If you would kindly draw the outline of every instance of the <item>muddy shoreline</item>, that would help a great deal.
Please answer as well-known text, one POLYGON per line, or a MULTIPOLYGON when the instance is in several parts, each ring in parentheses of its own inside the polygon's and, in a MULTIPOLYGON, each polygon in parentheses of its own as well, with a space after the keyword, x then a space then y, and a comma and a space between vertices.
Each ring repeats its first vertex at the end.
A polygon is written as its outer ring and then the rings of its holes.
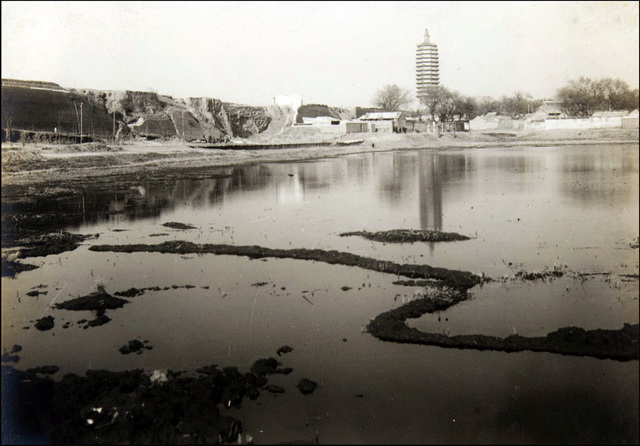
MULTIPOLYGON (((147 179, 163 177, 174 174, 191 175, 190 170, 196 170, 271 162, 295 162, 337 157, 354 154, 418 149, 453 150, 495 148, 617 144, 638 144, 638 129, 602 129, 598 130, 564 131, 535 131, 521 132, 508 137, 503 133, 468 132, 457 135, 444 134, 440 137, 432 134, 392 135, 367 136, 360 145, 337 145, 341 139, 335 139, 336 145, 325 146, 327 141, 297 141, 295 143, 309 145, 301 148, 251 149, 250 144, 242 150, 210 149, 195 149, 180 141, 169 141, 161 143, 130 142, 116 145, 123 151, 114 151, 79 153, 70 147, 69 153, 51 154, 50 146, 39 144, 23 146, 2 145, 3 165, 2 185, 58 185, 63 182, 108 176, 128 175, 143 176, 147 179)), ((268 144, 291 144, 290 140, 282 141, 275 140, 268 144)), ((7 196, 3 190, 3 199, 7 196)))

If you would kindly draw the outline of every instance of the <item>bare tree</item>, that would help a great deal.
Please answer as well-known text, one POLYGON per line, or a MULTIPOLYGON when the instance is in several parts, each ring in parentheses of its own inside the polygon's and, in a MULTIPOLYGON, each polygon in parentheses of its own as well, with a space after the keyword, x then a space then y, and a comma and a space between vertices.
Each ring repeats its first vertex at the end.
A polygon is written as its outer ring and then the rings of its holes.
POLYGON ((426 107, 426 111, 431 115, 431 119, 435 121, 436 117, 442 121, 446 112, 446 104, 449 100, 451 96, 450 91, 443 86, 436 86, 429 89, 427 95, 420 98, 420 102, 426 107))
POLYGON ((9 112, 3 110, 2 113, 3 120, 5 121, 4 124, 6 136, 6 140, 7 142, 11 142, 11 136, 13 124, 13 119, 9 112))
POLYGON ((409 90, 403 89, 394 84, 392 85, 386 85, 379 90, 377 92, 372 101, 374 105, 381 108, 386 111, 397 111, 409 105, 412 101, 411 93, 409 90))
POLYGON ((581 77, 576 80, 571 80, 568 84, 557 91, 557 98, 561 101, 564 111, 571 116, 591 116, 595 111, 616 110, 632 110, 638 107, 638 89, 632 90, 627 83, 621 80, 617 79, 606 78, 598 80, 593 80, 586 77, 581 77))

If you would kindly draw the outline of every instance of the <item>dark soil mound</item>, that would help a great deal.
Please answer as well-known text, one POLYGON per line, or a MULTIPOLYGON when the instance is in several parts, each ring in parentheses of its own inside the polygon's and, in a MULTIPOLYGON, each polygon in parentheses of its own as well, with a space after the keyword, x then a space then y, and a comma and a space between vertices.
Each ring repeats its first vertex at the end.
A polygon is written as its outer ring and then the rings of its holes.
POLYGON ((196 229, 196 227, 191 225, 181 223, 177 222, 168 222, 161 225, 163 226, 175 229, 185 230, 190 229, 196 229))
POLYGON ((381 242, 396 243, 432 242, 457 241, 470 239, 469 237, 456 233, 444 232, 428 230, 400 229, 384 231, 375 232, 361 231, 341 233, 340 237, 349 236, 360 236, 370 240, 381 242))
POLYGON ((76 311, 83 311, 87 310, 94 311, 103 311, 109 309, 115 309, 123 307, 125 304, 129 303, 129 301, 109 295, 101 286, 99 289, 91 294, 66 301, 55 305, 55 308, 76 311))
POLYGON ((81 242, 89 238, 97 237, 97 235, 89 235, 73 234, 66 232, 42 234, 36 236, 23 238, 17 241, 16 244, 24 247, 19 250, 18 258, 22 258, 51 255, 73 250, 77 248, 81 242))
POLYGON ((46 316, 36 321, 35 328, 41 331, 46 331, 50 330, 55 327, 54 326, 54 318, 51 316, 46 316))

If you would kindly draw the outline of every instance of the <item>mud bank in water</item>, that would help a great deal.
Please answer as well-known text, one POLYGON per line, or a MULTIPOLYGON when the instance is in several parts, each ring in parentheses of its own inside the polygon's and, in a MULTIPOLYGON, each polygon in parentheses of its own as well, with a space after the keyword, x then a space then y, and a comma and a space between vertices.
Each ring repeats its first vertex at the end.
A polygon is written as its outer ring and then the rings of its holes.
POLYGON ((151 252, 181 254, 188 254, 192 253, 206 254, 246 256, 253 259, 266 258, 283 258, 318 261, 324 263, 358 267, 375 271, 420 279, 435 279, 453 287, 466 290, 483 281, 479 276, 467 272, 434 267, 427 265, 400 264, 333 250, 327 251, 319 249, 274 249, 257 246, 238 246, 223 244, 199 244, 183 241, 171 241, 160 244, 152 245, 141 244, 123 245, 92 245, 89 250, 99 252, 151 252))
POLYGON ((621 330, 605 330, 599 329, 587 331, 578 327, 564 327, 543 337, 525 337, 516 334, 505 338, 477 334, 450 336, 438 333, 426 333, 406 325, 406 319, 417 318, 425 314, 444 310, 468 298, 467 293, 457 292, 441 293, 436 291, 435 295, 415 300, 379 315, 368 324, 367 331, 382 341, 428 345, 450 348, 482 350, 492 350, 508 352, 531 351, 555 353, 576 356, 588 356, 603 359, 613 359, 622 361, 639 360, 640 325, 625 324, 621 330))
POLYGON ((20 259, 58 254, 76 249, 82 242, 90 238, 97 238, 99 235, 89 235, 73 234, 66 232, 60 232, 58 233, 44 233, 25 235, 15 239, 9 237, 5 238, 3 233, 3 248, 7 248, 7 252, 3 251, 2 264, 2 276, 14 276, 19 272, 39 268, 35 265, 23 264, 7 258, 10 254, 15 259, 20 259))
POLYGON ((351 236, 360 236, 366 239, 379 242, 396 243, 431 242, 459 241, 471 238, 457 233, 428 230, 400 229, 394 230, 376 232, 360 231, 341 233, 340 237, 351 236))

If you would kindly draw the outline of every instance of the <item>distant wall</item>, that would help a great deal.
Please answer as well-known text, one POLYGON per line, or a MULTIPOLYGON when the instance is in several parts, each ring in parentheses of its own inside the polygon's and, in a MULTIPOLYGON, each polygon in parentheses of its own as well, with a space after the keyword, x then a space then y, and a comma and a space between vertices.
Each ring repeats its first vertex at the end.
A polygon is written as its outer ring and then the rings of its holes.
POLYGON ((318 134, 335 135, 342 135, 347 134, 347 127, 346 123, 342 123, 339 125, 322 125, 324 126, 316 125, 318 126, 310 125, 295 125, 290 128, 290 132, 295 135, 314 135, 318 134))
POLYGON ((545 129, 549 130, 556 129, 583 129, 606 128, 622 128, 622 117, 590 117, 592 118, 574 119, 545 119, 545 129))
POLYGON ((635 128, 635 129, 639 128, 639 117, 637 116, 629 116, 627 117, 623 117, 622 120, 622 128, 635 128))

